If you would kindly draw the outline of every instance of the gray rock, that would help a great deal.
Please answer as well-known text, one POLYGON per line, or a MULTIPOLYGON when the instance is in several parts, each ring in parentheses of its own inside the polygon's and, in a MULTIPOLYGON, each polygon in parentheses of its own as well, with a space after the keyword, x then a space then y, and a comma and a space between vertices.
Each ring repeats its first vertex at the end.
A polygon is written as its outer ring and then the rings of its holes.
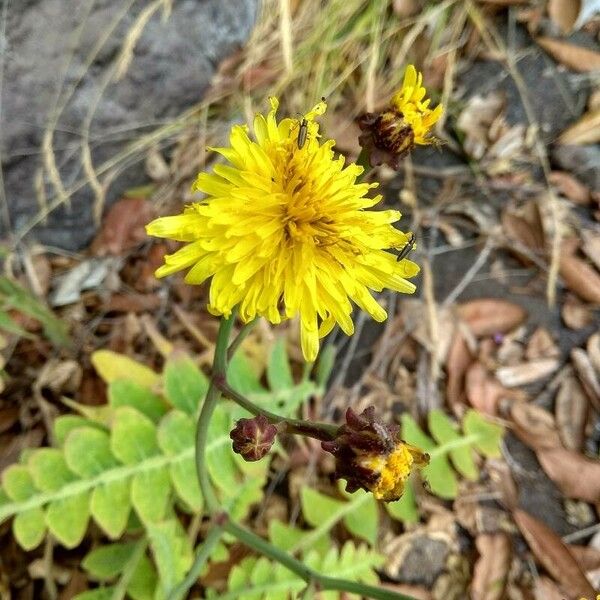
MULTIPOLYGON (((134 45, 131 62, 122 78, 114 77, 115 65, 121 55, 123 43, 153 0, 85 0, 80 2, 59 0, 20 0, 9 3, 7 11, 0 145, 11 231, 18 232, 30 226, 40 207, 35 187, 36 177, 45 162, 41 142, 58 105, 62 109, 57 119, 52 146, 57 168, 66 190, 86 181, 81 156, 82 129, 88 119, 93 164, 96 169, 143 133, 148 133, 200 100, 221 60, 245 42, 253 26, 257 9, 257 0, 172 0, 171 11, 164 13, 162 4, 148 19, 134 45)), ((76 250, 87 244, 95 230, 92 190, 84 184, 73 197, 69 206, 63 204, 51 212, 47 222, 36 228, 35 234, 42 242, 76 250)), ((145 181, 140 162, 144 153, 137 153, 121 163, 108 189, 107 202, 114 201, 125 188, 145 181)), ((41 181, 50 207, 57 197, 48 169, 44 169, 41 181)))

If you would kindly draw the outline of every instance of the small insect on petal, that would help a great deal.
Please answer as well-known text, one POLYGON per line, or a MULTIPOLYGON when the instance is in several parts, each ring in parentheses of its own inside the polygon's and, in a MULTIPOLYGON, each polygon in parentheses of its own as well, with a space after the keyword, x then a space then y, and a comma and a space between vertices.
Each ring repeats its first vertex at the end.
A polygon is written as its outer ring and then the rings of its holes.
POLYGON ((306 143, 308 132, 308 120, 305 118, 303 118, 300 124, 298 135, 297 142, 298 149, 302 149, 306 143))
POLYGON ((413 233, 411 233, 407 242, 400 252, 397 257, 398 262, 408 256, 414 247, 416 239, 413 233))

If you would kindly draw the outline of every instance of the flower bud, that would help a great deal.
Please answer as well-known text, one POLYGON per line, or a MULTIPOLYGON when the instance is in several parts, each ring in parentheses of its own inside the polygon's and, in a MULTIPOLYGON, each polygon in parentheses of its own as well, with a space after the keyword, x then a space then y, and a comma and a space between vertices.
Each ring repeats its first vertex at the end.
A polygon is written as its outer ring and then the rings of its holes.
POLYGON ((346 413, 346 424, 340 427, 335 440, 321 443, 323 449, 333 454, 336 459, 336 478, 347 479, 346 490, 350 493, 362 488, 373 493, 375 498, 388 502, 400 499, 403 493, 405 483, 414 468, 425 467, 429 462, 429 455, 417 448, 402 441, 399 436, 399 426, 394 424, 387 425, 375 419, 372 405, 358 415, 349 407, 346 413))
POLYGON ((237 421, 236 425, 230 433, 234 452, 240 454, 245 460, 250 462, 259 460, 265 456, 269 451, 274 443, 277 432, 277 427, 269 422, 263 414, 249 419, 243 418, 237 421))

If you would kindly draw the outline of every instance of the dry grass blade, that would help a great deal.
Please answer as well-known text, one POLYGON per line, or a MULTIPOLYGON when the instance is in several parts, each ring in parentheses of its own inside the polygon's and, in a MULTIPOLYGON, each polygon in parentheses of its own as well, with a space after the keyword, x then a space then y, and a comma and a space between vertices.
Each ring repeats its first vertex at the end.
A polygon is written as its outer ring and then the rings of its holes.
POLYGON ((537 560, 550 574, 576 597, 594 598, 595 592, 576 560, 562 540, 547 526, 524 511, 517 509, 513 514, 515 521, 537 560))

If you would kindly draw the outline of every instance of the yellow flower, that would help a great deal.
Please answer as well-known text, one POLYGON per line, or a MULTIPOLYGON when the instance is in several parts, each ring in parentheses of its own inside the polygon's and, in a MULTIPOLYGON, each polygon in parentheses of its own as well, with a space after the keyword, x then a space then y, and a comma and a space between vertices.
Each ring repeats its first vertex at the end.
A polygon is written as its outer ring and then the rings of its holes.
POLYGON ((430 135, 430 130, 439 119, 443 111, 443 107, 440 103, 434 110, 429 108, 431 100, 425 99, 426 89, 422 85, 423 78, 422 73, 418 72, 413 65, 408 65, 406 69, 402 88, 395 93, 391 100, 391 105, 397 113, 401 114, 406 124, 410 126, 414 135, 414 143, 420 145, 427 145, 435 141, 434 137, 430 135))
POLYGON ((335 476, 346 480, 346 490, 351 493, 359 489, 371 491, 376 499, 388 502, 399 500, 403 494, 406 481, 414 470, 426 466, 429 462, 430 456, 418 448, 408 444, 400 439, 400 427, 395 424, 387 424, 375 418, 375 408, 370 406, 358 415, 349 407, 346 412, 346 423, 340 427, 334 439, 330 441, 323 441, 321 445, 323 449, 333 454, 336 460, 335 476))
POLYGON ((247 127, 236 125, 231 130, 229 147, 216 149, 230 164, 216 164, 213 173, 199 174, 192 189, 206 193, 206 198, 187 207, 181 215, 158 218, 146 227, 150 235, 186 242, 185 246, 167 257, 155 275, 163 277, 187 268, 186 283, 200 284, 211 277, 208 308, 212 314, 229 316, 234 306, 239 306, 239 317, 246 323, 260 315, 276 325, 284 319, 300 317, 302 351, 306 359, 312 362, 318 354, 319 342, 337 323, 347 335, 353 334, 352 301, 378 321, 386 320, 387 314, 369 292, 388 289, 411 294, 416 287, 405 278, 418 274, 419 266, 406 259, 399 261, 387 249, 404 247, 409 237, 391 225, 401 217, 395 210, 367 210, 380 202, 382 196, 368 199, 367 194, 376 184, 356 183, 363 168, 352 163, 344 167, 344 158, 334 156, 332 139, 321 143, 316 118, 326 111, 326 102, 320 102, 301 119, 285 118, 278 122, 276 116, 278 101, 273 97, 268 115, 256 114, 251 138, 247 127), (306 122, 306 142, 298 143, 304 118, 306 122))
POLYGON ((399 169, 401 160, 417 145, 435 144, 436 138, 430 134, 430 130, 439 119, 443 111, 441 103, 434 109, 429 109, 430 99, 425 99, 426 90, 422 85, 422 74, 418 72, 413 65, 409 65, 406 69, 402 88, 393 95, 387 108, 382 113, 366 113, 359 118, 359 125, 362 131, 359 140, 361 145, 368 154, 371 166, 375 166, 385 163, 394 169, 399 169))

